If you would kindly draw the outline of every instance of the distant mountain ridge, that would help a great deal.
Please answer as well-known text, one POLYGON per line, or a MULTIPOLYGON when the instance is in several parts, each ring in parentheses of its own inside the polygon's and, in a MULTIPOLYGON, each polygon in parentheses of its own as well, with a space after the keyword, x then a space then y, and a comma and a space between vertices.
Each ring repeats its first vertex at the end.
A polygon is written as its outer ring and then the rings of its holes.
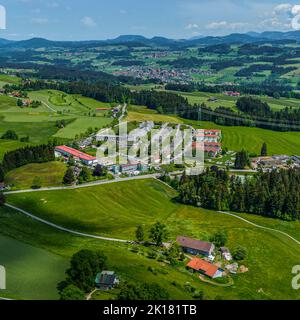
POLYGON ((132 43, 149 46, 174 46, 183 47, 201 45, 208 46, 206 45, 226 44, 241 43, 241 44, 272 41, 283 41, 288 40, 300 42, 300 30, 298 31, 281 32, 277 31, 268 31, 260 33, 254 32, 250 32, 242 34, 240 33, 234 33, 224 36, 199 36, 188 39, 171 39, 158 36, 151 38, 147 38, 141 35, 122 35, 114 39, 102 40, 78 41, 54 41, 42 38, 34 38, 26 40, 17 41, 13 41, 5 39, 0 39, 0 47, 5 48, 22 48, 59 47, 72 47, 89 46, 132 43))

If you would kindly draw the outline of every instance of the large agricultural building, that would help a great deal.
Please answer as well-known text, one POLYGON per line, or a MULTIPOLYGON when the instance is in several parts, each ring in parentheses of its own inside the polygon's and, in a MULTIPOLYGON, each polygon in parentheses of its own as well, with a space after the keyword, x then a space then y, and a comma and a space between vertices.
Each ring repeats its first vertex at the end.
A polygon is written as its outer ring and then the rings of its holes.
POLYGON ((56 156, 73 157, 75 160, 80 161, 86 165, 91 166, 95 164, 97 164, 97 158, 77 150, 67 146, 58 146, 55 148, 55 152, 56 156))

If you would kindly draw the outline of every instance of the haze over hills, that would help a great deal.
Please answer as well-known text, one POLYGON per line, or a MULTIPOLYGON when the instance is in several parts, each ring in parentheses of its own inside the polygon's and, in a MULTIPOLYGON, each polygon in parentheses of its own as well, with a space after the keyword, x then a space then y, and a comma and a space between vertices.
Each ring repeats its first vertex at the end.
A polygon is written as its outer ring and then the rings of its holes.
POLYGON ((114 39, 82 41, 54 41, 41 38, 34 38, 26 40, 15 41, 4 39, 0 39, 0 46, 4 48, 23 48, 56 47, 54 46, 65 47, 72 47, 116 44, 133 43, 148 46, 174 46, 183 47, 187 46, 208 45, 224 44, 243 43, 250 43, 272 41, 300 41, 300 31, 281 32, 275 31, 267 31, 262 33, 250 32, 244 34, 238 33, 234 33, 224 36, 199 36, 188 39, 170 39, 158 36, 151 38, 147 38, 141 35, 122 35, 114 39))

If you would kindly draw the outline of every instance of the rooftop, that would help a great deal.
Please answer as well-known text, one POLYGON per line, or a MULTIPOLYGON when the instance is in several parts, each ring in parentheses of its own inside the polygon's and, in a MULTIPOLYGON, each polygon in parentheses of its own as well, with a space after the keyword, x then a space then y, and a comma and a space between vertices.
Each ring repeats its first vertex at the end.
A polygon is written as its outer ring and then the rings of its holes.
POLYGON ((69 154, 77 158, 88 161, 92 161, 96 160, 96 157, 91 156, 87 154, 77 150, 70 147, 64 146, 57 146, 55 149, 55 150, 64 152, 69 154))
POLYGON ((197 250, 204 252, 208 252, 212 249, 213 245, 212 243, 200 241, 201 240, 196 240, 191 238, 179 236, 178 238, 177 236, 177 242, 178 242, 180 246, 197 250))
POLYGON ((191 268, 197 271, 201 271, 206 275, 210 277, 213 277, 219 269, 217 266, 210 263, 202 259, 198 258, 193 258, 187 265, 187 267, 191 268))

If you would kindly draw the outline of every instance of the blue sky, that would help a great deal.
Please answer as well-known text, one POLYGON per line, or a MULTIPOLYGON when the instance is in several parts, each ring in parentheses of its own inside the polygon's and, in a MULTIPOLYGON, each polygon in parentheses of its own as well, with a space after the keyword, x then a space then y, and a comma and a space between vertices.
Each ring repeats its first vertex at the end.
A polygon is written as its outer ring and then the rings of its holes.
POLYGON ((274 30, 284 31, 300 29, 300 0, 296 1, 247 0, 0 0, 0 4, 6 8, 7 16, 7 30, 0 30, 0 37, 12 39, 25 39, 33 37, 42 37, 59 40, 84 40, 113 38, 121 34, 140 34, 149 37, 158 35, 173 38, 188 38, 200 35, 221 35, 238 32, 274 30))

